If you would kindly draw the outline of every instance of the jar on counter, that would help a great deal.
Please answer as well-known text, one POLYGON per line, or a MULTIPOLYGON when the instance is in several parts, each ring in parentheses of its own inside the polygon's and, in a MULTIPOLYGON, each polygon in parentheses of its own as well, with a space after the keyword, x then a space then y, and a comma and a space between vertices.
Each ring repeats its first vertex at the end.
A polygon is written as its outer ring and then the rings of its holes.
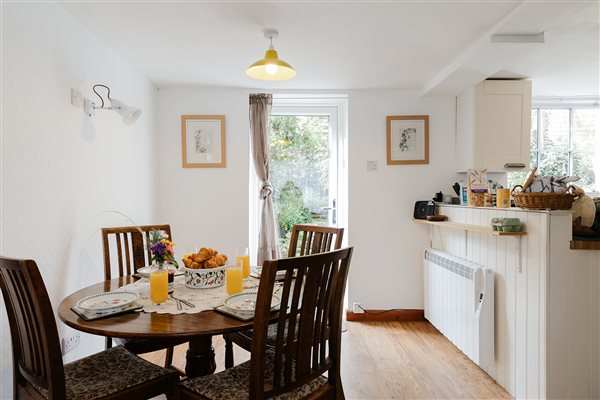
POLYGON ((484 198, 484 206, 487 207, 492 207, 493 205, 493 198, 491 193, 485 193, 484 198))

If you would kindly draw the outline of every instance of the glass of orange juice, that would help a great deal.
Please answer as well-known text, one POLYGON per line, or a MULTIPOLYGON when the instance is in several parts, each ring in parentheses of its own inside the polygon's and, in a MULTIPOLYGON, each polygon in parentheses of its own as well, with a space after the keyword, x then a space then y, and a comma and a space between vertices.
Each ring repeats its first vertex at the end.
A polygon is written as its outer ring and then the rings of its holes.
POLYGON ((238 261, 242 261, 242 274, 244 279, 248 278, 250 275, 250 258, 248 250, 247 246, 246 248, 240 248, 236 249, 236 265, 238 261))
POLYGON ((231 295, 236 294, 242 292, 243 288, 243 273, 242 268, 243 264, 242 260, 237 260, 236 258, 236 262, 231 264, 226 267, 226 289, 228 294, 231 295))
POLYGON ((168 296, 168 273, 167 269, 163 267, 158 268, 150 273, 150 297, 151 301, 155 304, 161 304, 167 300, 168 296))

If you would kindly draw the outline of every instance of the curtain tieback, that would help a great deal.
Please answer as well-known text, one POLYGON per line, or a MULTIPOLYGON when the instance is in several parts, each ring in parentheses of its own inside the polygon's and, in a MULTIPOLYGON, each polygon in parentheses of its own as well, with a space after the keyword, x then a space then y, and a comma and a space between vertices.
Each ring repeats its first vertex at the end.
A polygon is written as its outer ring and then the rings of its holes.
POLYGON ((260 198, 261 200, 265 200, 267 197, 271 195, 272 191, 272 187, 270 181, 267 180, 267 181, 262 182, 262 185, 260 193, 260 198))

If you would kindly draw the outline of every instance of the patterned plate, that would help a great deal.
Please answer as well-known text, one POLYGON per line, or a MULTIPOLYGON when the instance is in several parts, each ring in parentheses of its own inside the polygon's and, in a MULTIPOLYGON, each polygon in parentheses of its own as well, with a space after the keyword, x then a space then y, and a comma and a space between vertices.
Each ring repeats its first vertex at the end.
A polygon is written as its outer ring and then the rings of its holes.
POLYGON ((113 292, 101 293, 85 297, 77 302, 76 306, 84 310, 97 312, 123 308, 127 306, 138 299, 139 295, 133 292, 119 291, 117 292, 113 292))
MULTIPOLYGON (((142 276, 148 278, 155 267, 151 266, 147 266, 145 267, 139 268, 136 272, 142 276)), ((179 270, 173 265, 168 265, 167 269, 172 270, 176 271, 175 272, 174 276, 179 276, 184 274, 184 272, 179 270)))
MULTIPOLYGON (((251 266, 252 275, 260 279, 262 271, 262 266, 251 266)), ((278 271, 276 274, 276 280, 283 280, 285 279, 286 271, 278 271)))
MULTIPOLYGON (((239 313, 248 314, 254 314, 256 304, 257 292, 246 292, 238 294, 227 297, 224 301, 224 305, 229 308, 239 313)), ((281 301, 279 296, 273 295, 271 303, 271 309, 275 308, 279 305, 281 301)))

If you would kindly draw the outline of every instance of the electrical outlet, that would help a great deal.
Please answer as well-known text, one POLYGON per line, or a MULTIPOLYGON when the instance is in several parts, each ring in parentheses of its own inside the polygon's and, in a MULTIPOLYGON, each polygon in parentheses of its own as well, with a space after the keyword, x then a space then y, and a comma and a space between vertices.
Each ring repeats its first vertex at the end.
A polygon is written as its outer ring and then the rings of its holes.
POLYGON ((73 335, 65 337, 62 338, 61 342, 61 346, 62 354, 64 355, 71 351, 72 350, 77 346, 79 345, 80 341, 80 334, 78 333, 74 333, 73 335))
POLYGON ((364 313, 364 310, 360 307, 362 307, 362 304, 358 302, 353 302, 353 313, 356 314, 360 314, 364 313))
POLYGON ((84 107, 85 97, 78 91, 74 89, 71 89, 71 104, 75 107, 83 109, 84 107))

